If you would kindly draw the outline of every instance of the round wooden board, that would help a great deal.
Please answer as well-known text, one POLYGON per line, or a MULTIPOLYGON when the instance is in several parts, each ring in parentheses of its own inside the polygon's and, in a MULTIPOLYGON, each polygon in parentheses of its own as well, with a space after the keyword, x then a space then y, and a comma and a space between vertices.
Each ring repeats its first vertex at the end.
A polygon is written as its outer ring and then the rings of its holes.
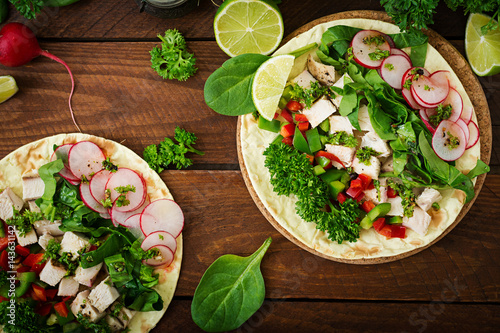
MULTIPOLYGON (((445 59, 450 65, 458 76, 470 98, 475 110, 481 135, 481 160, 488 164, 491 156, 492 136, 491 119, 487 100, 478 79, 472 71, 467 61, 454 46, 434 31, 428 29, 425 33, 429 36, 429 42, 445 59)), ((438 237, 427 245, 408 252, 393 256, 365 259, 347 259, 331 257, 319 252, 300 241, 280 225, 265 207, 252 185, 242 156, 240 131, 241 125, 241 117, 239 117, 237 128, 237 147, 239 162, 243 178, 251 196, 259 209, 266 218, 281 234, 300 247, 318 256, 334 261, 352 264, 375 264, 391 262, 411 256, 433 245, 447 234, 461 221, 475 201, 481 189, 486 177, 485 173, 477 178, 475 188, 475 196, 473 200, 465 205, 455 221, 438 237)), ((292 33, 283 40, 281 46, 297 35, 309 30, 319 24, 341 19, 361 18, 392 22, 391 18, 385 12, 369 11, 349 11, 326 16, 306 24, 292 33)))

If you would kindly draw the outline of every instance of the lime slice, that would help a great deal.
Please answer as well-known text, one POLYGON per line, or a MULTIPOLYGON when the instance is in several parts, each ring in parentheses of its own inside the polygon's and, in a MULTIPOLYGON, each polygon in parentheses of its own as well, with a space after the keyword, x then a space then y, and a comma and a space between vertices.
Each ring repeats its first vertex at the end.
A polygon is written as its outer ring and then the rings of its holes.
POLYGON ((280 12, 275 4, 262 0, 226 0, 220 7, 217 12, 214 21, 214 28, 216 40, 220 48, 228 55, 232 57, 246 53, 258 53, 267 55, 274 51, 279 45, 283 37, 284 29, 283 20, 280 12))
POLYGON ((290 72, 294 63, 294 57, 290 55, 280 55, 271 58, 263 63, 256 71, 252 85, 252 99, 257 110, 266 120, 272 120, 278 107, 279 101, 284 89, 290 72))
POLYGON ((479 76, 488 76, 500 73, 500 29, 490 30, 484 37, 481 32, 481 27, 485 25, 490 21, 491 17, 481 14, 471 14, 469 17, 466 28, 465 47, 467 57, 474 72, 479 76))
POLYGON ((19 89, 18 88, 15 80, 12 76, 8 75, 6 76, 0 76, 0 103, 4 102, 14 95, 19 89))

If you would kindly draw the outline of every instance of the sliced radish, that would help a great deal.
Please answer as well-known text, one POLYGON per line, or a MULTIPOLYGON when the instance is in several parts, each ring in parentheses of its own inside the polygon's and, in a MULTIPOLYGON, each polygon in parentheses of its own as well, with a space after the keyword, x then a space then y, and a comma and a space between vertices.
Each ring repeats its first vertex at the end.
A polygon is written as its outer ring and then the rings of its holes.
POLYGON ((62 159, 64 166, 64 167, 59 173, 59 175, 68 181, 74 185, 76 185, 81 181, 74 175, 73 175, 68 166, 68 155, 69 151, 73 145, 74 144, 63 144, 55 149, 54 153, 51 156, 50 162, 51 161, 53 161, 57 159, 62 159))
POLYGON ((479 135, 480 133, 477 124, 472 121, 470 121, 468 125, 469 133, 470 133, 469 138, 469 140, 467 144, 466 149, 468 149, 474 146, 475 146, 479 139, 479 135))
POLYGON ((395 48, 395 44, 392 38, 388 35, 384 33, 380 32, 379 32, 384 38, 388 43, 391 48, 392 51, 392 48, 395 48))
POLYGON ((90 188, 89 183, 82 182, 80 185, 80 193, 82 200, 86 206, 93 210, 94 211, 99 213, 106 214, 108 213, 107 209, 100 203, 94 199, 90 192, 90 188))
POLYGON ((411 62, 407 58, 402 55, 392 55, 383 60, 380 68, 380 72, 381 76, 392 88, 397 89, 402 89, 402 79, 408 69, 412 68, 411 62))
POLYGON ((135 171, 127 168, 119 168, 116 172, 112 174, 107 183, 105 188, 110 191, 110 198, 113 203, 121 195, 115 190, 119 187, 125 187, 129 186, 135 191, 129 191, 124 194, 129 203, 120 207, 117 206, 112 208, 122 212, 127 212, 135 210, 143 204, 147 194, 146 183, 142 176, 135 171))
POLYGON ((93 175, 93 176, 89 183, 90 185, 90 191, 92 195, 96 201, 101 202, 105 199, 105 193, 106 185, 109 179, 113 174, 113 173, 105 169, 102 169, 93 175))
POLYGON ((107 219, 111 219, 111 217, 109 213, 107 212, 105 213, 101 213, 99 214, 102 218, 107 219))
POLYGON ((470 134, 470 132, 467 124, 460 118, 456 121, 456 124, 460 126, 463 131, 465 135, 465 141, 468 142, 469 142, 470 134))
POLYGON ((400 49, 393 47, 392 46, 390 51, 391 55, 401 55, 405 56, 410 63, 411 63, 411 59, 409 55, 407 53, 400 49))
POLYGON ((464 133, 460 126, 455 123, 448 120, 443 120, 439 125, 436 130, 433 136, 432 143, 433 149, 438 156, 445 161, 452 161, 456 160, 462 156, 465 151, 467 144, 464 133), (452 136, 457 139, 456 146, 452 146, 451 143, 452 136))
POLYGON ((68 163, 70 171, 80 180, 84 176, 88 180, 90 180, 91 176, 102 169, 102 163, 105 159, 105 156, 99 146, 92 142, 88 141, 82 141, 73 145, 69 151, 68 156, 68 163))
POLYGON ((171 249, 166 246, 162 245, 156 245, 145 251, 147 251, 153 248, 156 248, 159 252, 158 256, 147 260, 142 261, 148 265, 153 266, 170 265, 172 262, 174 258, 174 254, 171 249))
POLYGON ((387 52, 389 55, 391 47, 381 32, 373 30, 362 30, 356 34, 353 38, 351 42, 351 46, 353 51, 354 58, 356 62, 365 67, 373 69, 380 67, 383 59, 377 60, 372 60, 369 55, 378 52, 387 52), (367 42, 372 38, 379 41, 381 36, 384 41, 380 43, 372 42, 367 42))
POLYGON ((135 237, 140 239, 144 238, 144 236, 140 227, 140 213, 131 216, 124 221, 121 225, 127 228, 135 237))
POLYGON ((429 119, 428 117, 425 109, 420 109, 419 112, 421 118, 423 122, 428 129, 433 135, 435 131, 435 128, 429 123, 429 119))
POLYGON ((464 106, 461 116, 460 116, 464 121, 467 125, 471 121, 473 112, 474 111, 473 106, 469 105, 470 106, 464 106))
POLYGON ((448 80, 450 87, 456 89, 455 85, 454 87, 453 84, 454 80, 452 79, 451 74, 449 71, 445 70, 440 70, 432 73, 433 77, 437 78, 438 76, 442 76, 446 78, 448 80))
POLYGON ((169 233, 164 231, 158 231, 150 234, 142 241, 141 247, 144 251, 152 247, 160 245, 166 246, 171 249, 174 254, 176 252, 177 246, 176 238, 169 233))
POLYGON ((448 95, 450 89, 449 84, 447 79, 440 77, 439 80, 434 80, 432 75, 429 77, 422 75, 412 81, 411 89, 412 95, 416 102, 423 107, 428 108, 436 107, 446 99, 448 95))
POLYGON ((402 86, 402 94, 407 103, 414 109, 416 110, 421 109, 421 107, 415 100, 412 95, 410 90, 405 88, 404 87, 407 80, 411 80, 408 82, 411 84, 413 79, 418 75, 429 75, 429 73, 425 68, 421 67, 414 67, 409 69, 408 69, 404 75, 403 76, 401 84, 402 86))
POLYGON ((119 224, 123 224, 125 220, 127 220, 130 216, 138 214, 141 214, 146 206, 149 205, 150 201, 149 197, 147 196, 144 202, 140 207, 133 211, 127 212, 125 212, 117 211, 115 205, 109 210, 112 222, 116 226, 119 224))
POLYGON ((409 106, 416 110, 421 109, 421 106, 416 102, 411 93, 410 90, 403 88, 402 90, 402 94, 409 106))
POLYGON ((459 92, 453 88, 450 87, 449 93, 447 97, 442 104, 445 108, 447 105, 451 105, 452 109, 451 115, 450 116, 448 120, 453 121, 457 121, 461 116, 463 108, 463 100, 459 92))
POLYGON ((166 199, 161 199, 152 202, 145 208, 141 216, 141 229, 146 237, 153 232, 158 231, 166 231, 172 234, 175 238, 179 236, 182 231, 184 224, 184 218, 182 210, 177 203, 172 200, 166 199))

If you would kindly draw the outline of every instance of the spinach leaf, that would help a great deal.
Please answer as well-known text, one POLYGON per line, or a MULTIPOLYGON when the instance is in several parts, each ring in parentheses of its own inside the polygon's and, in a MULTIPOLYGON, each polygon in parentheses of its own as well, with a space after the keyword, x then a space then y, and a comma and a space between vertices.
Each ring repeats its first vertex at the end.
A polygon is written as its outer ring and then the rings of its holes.
POLYGON ((490 171, 490 167, 485 163, 481 160, 478 160, 476 166, 466 175, 471 179, 472 179, 484 173, 488 173, 490 171))
POLYGON ((206 104, 216 112, 223 115, 236 116, 250 113, 255 111, 255 107, 252 100, 251 87, 254 75, 261 64, 271 57, 258 54, 243 54, 228 60, 219 68, 210 75, 205 84, 204 89, 204 96, 206 104))
POLYGON ((87 268, 92 267, 104 261, 105 258, 113 255, 120 252, 123 246, 123 242, 117 234, 111 234, 102 245, 95 250, 85 253, 81 257, 81 264, 82 268, 87 268))
POLYGON ((35 201, 38 206, 41 210, 45 217, 54 222, 56 211, 54 204, 54 196, 56 192, 57 188, 57 181, 55 175, 63 169, 64 165, 62 160, 57 159, 57 160, 48 163, 40 167, 38 172, 41 178, 44 183, 45 188, 42 197, 35 201))
POLYGON ((389 35, 393 40, 397 48, 403 49, 401 48, 411 47, 411 52, 410 56, 413 66, 418 67, 424 67, 426 58, 428 41, 428 37, 420 31, 412 31, 403 33, 389 35))
POLYGON ((260 263, 272 240, 268 238, 258 250, 249 257, 242 257, 234 255, 225 255, 217 259, 205 272, 195 292, 191 308, 192 318, 199 327, 208 332, 220 332, 236 329, 252 316, 262 305, 265 295, 265 285, 260 269, 260 263))
POLYGON ((342 56, 346 53, 355 34, 362 30, 362 29, 352 27, 348 26, 338 25, 329 28, 328 30, 323 33, 321 40, 323 47, 329 47, 334 50, 338 55, 342 56))
POLYGON ((154 290, 143 286, 138 279, 134 279, 125 284, 119 291, 123 298, 125 307, 133 310, 145 312, 148 311, 160 311, 163 307, 163 301, 159 294, 154 290))

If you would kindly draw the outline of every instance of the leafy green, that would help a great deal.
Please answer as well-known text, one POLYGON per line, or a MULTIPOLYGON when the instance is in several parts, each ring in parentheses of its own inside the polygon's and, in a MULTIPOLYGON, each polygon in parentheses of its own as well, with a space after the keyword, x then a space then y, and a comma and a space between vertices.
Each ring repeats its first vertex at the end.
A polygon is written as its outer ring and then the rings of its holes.
POLYGON ((196 143, 197 137, 193 134, 177 126, 175 130, 174 138, 178 143, 176 144, 171 138, 166 138, 158 145, 153 144, 148 146, 144 149, 143 156, 146 161, 152 169, 159 173, 173 164, 177 169, 186 168, 193 164, 192 160, 186 157, 185 155, 190 152, 200 155, 204 155, 204 153, 192 147, 196 143))
POLYGON ((260 271, 260 263, 272 240, 268 238, 258 250, 248 257, 242 257, 234 255, 224 255, 213 262, 203 275, 195 292, 191 307, 191 312, 193 320, 199 327, 208 332, 220 332, 233 330, 239 327, 255 313, 262 305, 265 295, 265 287, 264 280, 260 271))
POLYGON ((175 29, 169 29, 165 32, 164 36, 158 35, 158 37, 162 42, 161 46, 156 46, 150 51, 152 67, 163 79, 176 79, 180 81, 184 81, 195 74, 197 68, 195 67, 196 59, 193 54, 188 52, 186 48, 186 41, 180 32, 175 29))
POLYGON ((16 9, 18 11, 26 18, 30 20, 35 19, 37 14, 41 12, 41 11, 44 6, 44 0, 9 0, 14 6, 16 9))

